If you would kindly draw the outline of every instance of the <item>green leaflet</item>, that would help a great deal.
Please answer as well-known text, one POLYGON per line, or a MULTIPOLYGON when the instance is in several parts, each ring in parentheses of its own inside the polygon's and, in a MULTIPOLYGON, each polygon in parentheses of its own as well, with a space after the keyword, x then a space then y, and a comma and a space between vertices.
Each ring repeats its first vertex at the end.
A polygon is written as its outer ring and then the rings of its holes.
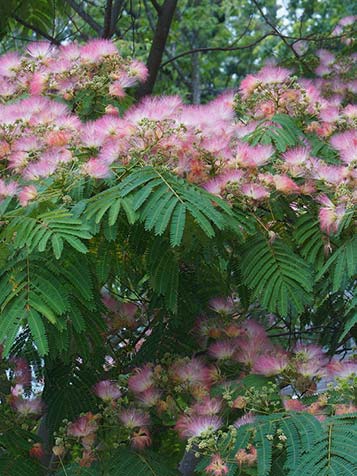
POLYGON ((49 349, 48 346, 48 342, 44 325, 41 317, 39 313, 33 309, 29 308, 27 316, 27 321, 35 344, 37 348, 40 355, 43 356, 48 353, 49 349))
POLYGON ((357 274, 357 236, 355 236, 345 242, 337 248, 327 261, 318 274, 316 279, 319 280, 328 272, 332 281, 332 290, 335 292, 339 290, 342 286, 346 286, 349 279, 354 279, 357 274))
POLYGON ((278 239, 272 242, 270 242, 262 236, 259 236, 246 246, 240 265, 244 283, 252 290, 255 298, 260 300, 261 304, 270 311, 278 313, 282 315, 286 315, 290 312, 297 314, 301 313, 307 303, 311 300, 312 282, 311 271, 307 263, 297 255, 282 241, 278 239))
POLYGON ((164 170, 160 170, 152 167, 143 167, 132 171, 117 185, 91 198, 84 213, 84 217, 89 220, 94 219, 99 224, 108 211, 108 226, 113 226, 117 220, 121 208, 125 209, 129 224, 138 221, 144 223, 145 229, 149 231, 153 231, 155 235, 163 235, 167 230, 170 237, 170 242, 173 247, 179 246, 183 240, 186 223, 189 215, 194 223, 211 239, 215 234, 216 230, 231 229, 240 235, 244 229, 248 226, 249 220, 241 214, 235 214, 232 210, 223 200, 213 196, 204 190, 164 170))
POLYGON ((355 441, 357 429, 356 417, 348 418, 348 415, 344 415, 345 419, 337 416, 328 418, 321 424, 320 429, 311 434, 313 442, 308 448, 303 448, 303 454, 296 466, 291 468, 288 476, 298 476, 302 474, 309 476, 344 476, 356 474, 357 468, 357 458, 355 450, 355 441))
POLYGON ((150 251, 149 269, 150 273, 150 282, 152 287, 157 294, 164 296, 167 306, 172 312, 176 312, 177 306, 177 299, 179 276, 179 269, 177 260, 173 252, 165 241, 159 239, 154 242, 154 246, 150 251))
POLYGON ((59 259, 63 251, 63 242, 67 242, 72 247, 78 251, 83 253, 87 253, 87 248, 81 240, 87 240, 92 237, 89 226, 85 224, 82 220, 75 218, 67 210, 61 209, 39 214, 35 216, 24 216, 23 214, 29 213, 26 208, 18 212, 17 217, 12 219, 3 232, 2 236, 9 244, 12 243, 18 249, 26 247, 31 252, 37 250, 44 253, 50 243, 56 258, 59 259))

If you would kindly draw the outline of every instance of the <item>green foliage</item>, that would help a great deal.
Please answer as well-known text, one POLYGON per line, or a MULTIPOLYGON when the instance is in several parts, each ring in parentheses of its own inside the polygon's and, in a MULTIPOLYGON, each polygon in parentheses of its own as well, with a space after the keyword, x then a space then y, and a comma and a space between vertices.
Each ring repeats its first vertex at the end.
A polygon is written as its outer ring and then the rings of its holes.
POLYGON ((318 274, 316 279, 321 279, 327 272, 332 282, 332 290, 335 292, 341 288, 346 287, 350 279, 355 279, 357 272, 357 237, 353 236, 352 238, 344 242, 338 247, 327 261, 318 274))
POLYGON ((109 462, 104 465, 96 464, 90 469, 81 467, 75 464, 68 467, 64 470, 58 472, 57 476, 141 476, 179 476, 179 472, 171 468, 169 462, 162 457, 159 457, 152 452, 148 451, 136 452, 127 448, 120 448, 112 454, 109 462))
POLYGON ((347 476, 356 474, 357 464, 355 453, 355 441, 357 433, 357 428, 356 419, 346 415, 327 418, 315 432, 310 434, 311 440, 311 446, 305 447, 299 462, 296 466, 289 466, 289 476, 297 476, 303 473, 305 476, 347 476))
POLYGON ((0 428, 0 472, 1 476, 22 476, 26 475, 31 476, 38 476, 41 470, 39 462, 35 459, 29 459, 29 452, 33 444, 39 440, 30 432, 18 427, 8 427, 8 422, 2 421, 0 428))
POLYGON ((64 242, 68 243, 73 248, 82 253, 88 252, 86 246, 82 243, 81 239, 90 239, 91 235, 88 227, 80 220, 74 218, 67 210, 59 209, 44 213, 36 214, 37 210, 32 211, 30 207, 29 211, 20 209, 17 214, 18 216, 12 219, 5 230, 2 237, 7 243, 12 243, 15 249, 19 249, 27 247, 30 253, 36 249, 40 252, 45 252, 47 245, 51 243, 56 258, 59 259, 63 250, 64 242))
POLYGON ((301 255, 313 266, 315 270, 319 270, 325 262, 323 234, 320 229, 318 220, 317 222, 310 213, 305 213, 297 220, 294 234, 294 238, 299 246, 301 255))
POLYGON ((123 179, 121 183, 90 199, 85 214, 87 218, 95 218, 96 223, 100 222, 104 215, 108 212, 108 225, 113 226, 117 219, 122 206, 125 210, 129 222, 141 221, 144 225, 146 231, 152 231, 155 235, 160 236, 166 233, 169 237, 172 248, 178 246, 182 243, 184 231, 189 218, 210 238, 214 237, 217 230, 234 227, 238 233, 245 224, 239 222, 228 205, 221 199, 215 198, 212 205, 212 195, 166 171, 161 171, 157 168, 149 167, 144 167, 133 171, 123 179))
POLYGON ((301 136, 301 132, 291 117, 285 114, 276 114, 272 119, 268 127, 266 121, 262 121, 260 125, 250 134, 243 138, 253 145, 259 144, 273 144, 279 152, 285 152, 287 148, 295 146, 300 143, 301 136))
POLYGON ((248 246, 244 249, 241 265, 240 265, 244 282, 249 288, 253 290, 253 296, 258 299, 263 307, 284 316, 291 312, 294 314, 302 313, 305 305, 311 301, 312 283, 311 270, 307 263, 290 249, 289 246, 280 239, 270 241, 261 235, 250 241, 248 246))

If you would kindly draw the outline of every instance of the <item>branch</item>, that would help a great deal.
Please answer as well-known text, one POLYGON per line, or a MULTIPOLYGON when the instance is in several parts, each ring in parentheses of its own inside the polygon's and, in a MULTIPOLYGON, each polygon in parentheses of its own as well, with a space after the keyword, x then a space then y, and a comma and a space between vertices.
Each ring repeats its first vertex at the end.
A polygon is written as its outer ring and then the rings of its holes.
POLYGON ((113 0, 107 0, 106 2, 104 18, 104 23, 103 27, 102 38, 109 39, 112 35, 111 27, 112 23, 112 16, 113 0))
POLYGON ((160 15, 161 11, 161 7, 162 8, 158 3, 156 0, 150 0, 150 1, 159 15, 160 15))
MULTIPOLYGON (((191 89, 191 82, 185 75, 183 71, 177 63, 178 62, 173 62, 173 66, 183 83, 185 84, 188 89, 191 89)), ((155 30, 155 26, 151 12, 148 5, 147 0, 144 0, 144 5, 146 14, 149 22, 150 27, 154 32, 155 30)), ((170 56, 170 53, 166 46, 164 51, 167 56, 170 56)))
POLYGON ((51 43, 56 45, 60 45, 60 41, 50 35, 36 26, 33 25, 24 20, 15 14, 13 14, 13 18, 19 23, 29 29, 30 29, 37 34, 45 38, 51 42, 51 43))
POLYGON ((197 52, 205 53, 213 51, 232 51, 243 50, 251 48, 258 44, 266 38, 270 36, 276 36, 275 32, 269 32, 264 35, 255 41, 247 45, 239 46, 215 47, 206 47, 196 48, 179 54, 169 59, 163 63, 160 67, 161 68, 174 61, 182 57, 193 54, 197 52))
POLYGON ((82 19, 99 35, 101 35, 102 29, 101 25, 98 24, 81 6, 82 5, 77 4, 75 0, 65 0, 65 1, 82 19))
POLYGON ((176 8, 178 0, 165 0, 158 18, 157 24, 148 59, 147 64, 149 74, 146 82, 138 89, 137 96, 139 98, 152 93, 156 80, 162 59, 171 25, 176 8))
POLYGON ((112 10, 111 25, 110 24, 111 32, 111 37, 115 32, 119 37, 121 36, 119 31, 116 31, 116 26, 119 16, 119 15, 124 3, 124 0, 115 0, 114 3, 112 10))

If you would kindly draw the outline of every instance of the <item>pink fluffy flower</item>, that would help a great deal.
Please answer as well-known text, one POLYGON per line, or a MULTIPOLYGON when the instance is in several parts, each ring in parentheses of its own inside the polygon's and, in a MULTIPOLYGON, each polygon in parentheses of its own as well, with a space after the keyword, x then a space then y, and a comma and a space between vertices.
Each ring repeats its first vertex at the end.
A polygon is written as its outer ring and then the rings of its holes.
POLYGON ((178 432, 181 438, 187 438, 203 436, 205 434, 213 432, 218 430, 222 425, 222 420, 217 416, 197 416, 181 415, 177 421, 175 428, 178 432))
POLYGON ((205 468, 205 472, 209 475, 214 476, 224 476, 229 473, 229 469, 222 458, 219 454, 214 454, 211 458, 210 464, 205 468))
POLYGON ((83 172, 93 178, 101 179, 102 178, 107 178, 110 176, 111 172, 109 166, 99 159, 95 158, 90 158, 83 166, 83 172))
POLYGON ((126 428, 131 429, 143 427, 146 427, 150 425, 150 418, 148 414, 134 408, 130 409, 122 410, 119 415, 119 420, 126 428))
POLYGON ((70 436, 79 437, 86 437, 96 432, 98 428, 97 419, 98 421, 98 416, 88 411, 86 414, 80 417, 74 422, 70 423, 67 430, 67 434, 70 436))
POLYGON ((129 377, 128 382, 128 387, 130 391, 137 394, 145 391, 154 385, 154 375, 152 367, 149 365, 145 365, 144 367, 138 368, 134 370, 133 374, 129 377))
POLYGON ((274 154, 274 148, 270 145, 262 145, 250 146, 245 143, 241 143, 237 145, 237 150, 235 162, 243 167, 251 168, 255 168, 264 165, 268 162, 270 157, 274 154))
POLYGON ((18 68, 21 66, 21 58, 18 54, 14 52, 10 52, 5 54, 0 57, 0 76, 8 77, 9 78, 13 78, 17 73, 18 68))
POLYGON ((196 358, 192 358, 191 360, 187 361, 184 360, 176 363, 172 366, 171 370, 173 378, 178 382, 188 385, 201 385, 206 386, 211 383, 211 375, 210 368, 207 366, 200 360, 196 358))
POLYGON ((287 194, 299 193, 300 189, 298 185, 289 177, 286 175, 275 175, 273 178, 273 182, 276 188, 276 190, 281 192, 287 194))
POLYGON ((111 401, 119 399, 121 396, 121 392, 118 387, 117 384, 109 380, 103 380, 99 382, 92 388, 95 394, 95 395, 105 401, 111 401))
POLYGON ((211 357, 218 360, 228 360, 232 358, 236 350, 236 346, 234 342, 230 340, 225 340, 227 341, 218 341, 211 344, 208 349, 208 352, 211 357))
POLYGON ((203 400, 195 404, 191 407, 192 413, 198 415, 214 415, 219 414, 222 408, 222 401, 220 398, 216 397, 211 398, 206 396, 203 400))
POLYGON ((321 347, 311 344, 298 344, 294 350, 295 355, 293 360, 295 366, 298 373, 305 377, 309 377, 320 376, 326 374, 327 358, 323 351, 321 347))
POLYGON ((105 56, 118 55, 118 51, 114 43, 109 40, 103 39, 94 39, 89 41, 84 45, 80 47, 80 51, 81 59, 87 62, 91 62, 95 63, 101 59, 105 56))
POLYGON ((238 428, 244 425, 254 423, 255 421, 255 416, 253 413, 249 412, 248 413, 244 415, 235 421, 234 424, 235 427, 238 428))
POLYGON ((151 446, 152 442, 149 430, 146 428, 141 428, 138 430, 133 432, 132 436, 131 437, 131 445, 134 449, 139 450, 139 451, 151 446))
POLYGON ((305 164, 306 164, 307 160, 308 160, 310 151, 307 147, 294 147, 296 148, 291 148, 286 151, 282 156, 284 160, 286 167, 290 169, 291 167, 296 166, 301 166, 305 164))
POLYGON ((249 74, 241 81, 240 86, 240 93, 242 94, 243 98, 245 98, 249 97, 260 83, 260 82, 259 78, 251 74, 249 74))
POLYGON ((21 396, 17 396, 11 398, 11 404, 15 411, 22 415, 27 416, 38 416, 42 413, 43 409, 43 403, 40 398, 26 399, 21 396))
POLYGON ((323 164, 319 164, 319 165, 315 172, 315 178, 319 179, 331 184, 337 185, 343 182, 346 178, 348 174, 348 171, 347 167, 335 166, 323 164))
POLYGON ((144 63, 141 62, 137 60, 133 60, 130 64, 129 71, 132 76, 136 77, 139 81, 144 82, 147 78, 148 74, 148 70, 144 63))
POLYGON ((332 364, 329 368, 330 373, 334 376, 337 377, 344 378, 348 378, 353 376, 357 376, 357 362, 353 361, 346 361, 344 362, 335 362, 333 366, 332 364))
POLYGON ((25 206, 29 203, 28 202, 36 198, 38 194, 36 187, 33 185, 29 185, 24 187, 19 191, 18 196, 19 201, 21 205, 21 206, 25 206))
POLYGON ((333 135, 330 140, 331 145, 340 152, 341 159, 349 165, 352 161, 357 160, 357 130, 349 130, 344 132, 333 135))
POLYGON ((46 41, 37 41, 39 42, 34 42, 30 43, 27 47, 27 53, 33 58, 39 60, 43 60, 50 57, 53 53, 54 49, 53 45, 50 42, 46 41))
POLYGON ((344 204, 335 205, 326 195, 320 195, 318 198, 319 203, 320 203, 324 206, 319 209, 319 216, 320 226, 322 230, 329 234, 337 232, 339 227, 346 212, 346 208, 344 204))
POLYGON ((287 355, 283 353, 275 353, 277 354, 263 355, 259 356, 255 361, 252 370, 255 373, 267 376, 271 376, 280 374, 285 370, 289 363, 289 359, 287 355))
POLYGON ((245 183, 247 184, 243 184, 240 188, 241 193, 245 196, 253 200, 263 200, 269 197, 270 193, 267 188, 261 185, 254 183, 245 183))
POLYGON ((230 297, 224 298, 216 297, 218 298, 214 298, 209 301, 209 307, 215 311, 216 312, 220 314, 228 315, 231 314, 234 308, 234 302, 232 298, 230 297))
POLYGON ((145 407, 151 407, 155 406, 160 399, 161 395, 161 392, 157 389, 153 387, 151 387, 136 395, 136 399, 145 407))
POLYGON ((262 83, 265 84, 278 83, 283 82, 289 78, 291 71, 285 68, 279 67, 272 65, 267 65, 260 70, 257 76, 262 83))

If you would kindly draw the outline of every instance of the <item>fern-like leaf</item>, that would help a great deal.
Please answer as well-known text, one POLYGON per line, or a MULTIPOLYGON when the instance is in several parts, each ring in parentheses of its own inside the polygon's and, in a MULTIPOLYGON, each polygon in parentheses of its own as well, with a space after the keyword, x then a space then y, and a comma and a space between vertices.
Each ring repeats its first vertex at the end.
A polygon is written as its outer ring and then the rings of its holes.
POLYGON ((242 276, 245 284, 253 290, 254 297, 260 300, 261 305, 270 311, 285 315, 290 311, 296 313, 300 313, 304 310, 304 305, 311 300, 312 282, 311 271, 307 263, 298 256, 282 241, 278 239, 272 242, 259 235, 256 239, 249 243, 245 250, 241 263, 242 276))

